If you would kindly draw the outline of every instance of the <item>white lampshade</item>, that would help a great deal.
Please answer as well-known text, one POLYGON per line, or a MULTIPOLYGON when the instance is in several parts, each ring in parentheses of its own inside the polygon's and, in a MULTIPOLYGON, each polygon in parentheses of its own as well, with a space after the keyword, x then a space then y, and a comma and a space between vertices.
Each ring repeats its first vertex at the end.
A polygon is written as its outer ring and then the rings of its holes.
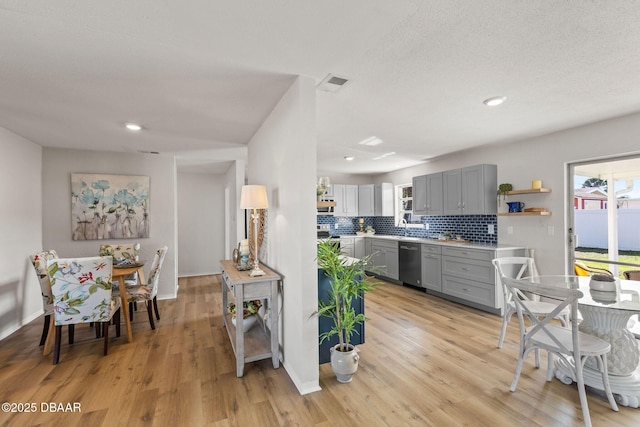
POLYGON ((268 209, 268 201, 267 196, 266 187, 262 185, 244 185, 241 192, 240 209, 268 209))

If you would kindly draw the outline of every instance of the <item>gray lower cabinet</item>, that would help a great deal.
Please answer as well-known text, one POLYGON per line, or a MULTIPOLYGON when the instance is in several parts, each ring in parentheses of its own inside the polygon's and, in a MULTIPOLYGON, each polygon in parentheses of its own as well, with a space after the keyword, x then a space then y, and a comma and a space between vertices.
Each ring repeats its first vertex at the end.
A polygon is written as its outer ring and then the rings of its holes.
POLYGON ((381 239, 369 238, 365 240, 371 241, 371 249, 373 256, 371 260, 372 270, 375 274, 395 280, 399 280, 399 259, 398 242, 381 239))
POLYGON ((472 249, 449 247, 444 246, 442 250, 442 293, 456 301, 490 312, 501 313, 503 302, 503 297, 500 284, 491 260, 498 257, 513 256, 525 256, 525 249, 472 249))
POLYGON ((355 238, 353 237, 341 237, 340 240, 340 248, 342 253, 350 257, 355 257, 355 238))
POLYGON ((354 240, 354 258, 361 259, 365 257, 365 237, 355 237, 354 240))
POLYGON ((421 263, 422 275, 422 287, 435 291, 442 292, 441 258, 442 259, 441 253, 442 249, 441 246, 437 245, 421 244, 421 255, 422 259, 421 263))

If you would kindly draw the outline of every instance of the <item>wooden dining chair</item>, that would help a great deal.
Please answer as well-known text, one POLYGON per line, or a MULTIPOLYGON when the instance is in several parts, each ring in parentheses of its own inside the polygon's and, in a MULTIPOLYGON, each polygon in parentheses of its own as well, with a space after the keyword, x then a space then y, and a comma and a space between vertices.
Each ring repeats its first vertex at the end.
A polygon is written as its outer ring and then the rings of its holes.
MULTIPOLYGON (((169 247, 163 246, 157 250, 152 263, 147 281, 147 283, 131 286, 127 286, 127 299, 129 303, 145 302, 147 309, 150 325, 153 330, 155 330, 155 323, 153 317, 152 306, 158 321, 160 318, 157 303, 158 282, 161 268, 169 247)), ((131 310, 129 315, 132 315, 131 310)))
POLYGON ((111 257, 90 257, 84 258, 51 259, 47 261, 47 270, 50 281, 53 298, 53 308, 56 331, 53 358, 53 365, 59 362, 62 326, 83 323, 102 323, 102 334, 104 338, 104 355, 108 354, 108 333, 110 320, 116 315, 116 336, 120 335, 120 325, 119 318, 121 302, 119 298, 112 297, 112 285, 111 281, 112 261, 111 257))
POLYGON ((563 310, 568 308, 573 319, 577 319, 578 311, 578 300, 583 297, 583 293, 577 288, 544 286, 522 279, 503 277, 503 284, 512 297, 515 303, 519 322, 520 336, 518 359, 515 374, 509 391, 515 392, 524 362, 531 351, 546 350, 548 354, 548 360, 547 381, 551 381, 554 371, 554 355, 562 359, 563 365, 569 368, 572 372, 572 379, 576 381, 585 425, 591 427, 591 423, 583 375, 584 364, 589 357, 595 357, 607 398, 612 409, 618 412, 618 407, 611 390, 607 365, 607 355, 611 350, 611 345, 599 337, 578 331, 578 322, 571 322, 570 328, 553 324, 552 320, 563 310), (525 301, 517 296, 527 292, 545 298, 558 301, 556 308, 545 316, 541 317, 531 311, 525 301), (532 322, 531 326, 525 327, 524 320, 525 316, 532 322))
MULTIPOLYGON (((59 254, 54 250, 50 250, 46 251, 38 252, 30 256, 30 260, 34 268, 40 284, 43 305, 44 317, 44 324, 39 345, 42 346, 46 341, 50 327, 51 317, 53 314, 53 297, 51 289, 51 285, 47 271, 47 262, 52 259, 57 259, 59 254)), ((68 336, 69 344, 73 344, 74 336, 74 329, 73 325, 69 325, 68 336)))

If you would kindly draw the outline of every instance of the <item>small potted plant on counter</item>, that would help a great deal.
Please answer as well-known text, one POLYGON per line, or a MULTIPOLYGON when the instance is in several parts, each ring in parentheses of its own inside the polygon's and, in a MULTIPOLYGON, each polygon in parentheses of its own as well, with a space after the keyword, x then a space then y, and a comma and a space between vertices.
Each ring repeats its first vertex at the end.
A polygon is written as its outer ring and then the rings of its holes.
POLYGON ((319 295, 318 310, 310 317, 319 316, 330 318, 333 322, 331 329, 320 334, 320 343, 337 335, 339 343, 331 349, 331 366, 339 382, 344 383, 351 382, 352 378, 358 367, 358 351, 354 345, 350 344, 350 339, 357 331, 356 326, 368 320, 362 312, 357 315, 351 301, 362 296, 378 284, 365 274, 365 267, 371 258, 371 254, 360 259, 348 258, 342 256, 339 244, 330 240, 326 240, 318 244, 318 268, 324 270, 325 275, 329 278, 330 288, 327 295, 319 295))
POLYGON ((365 227, 365 232, 368 234, 375 234, 375 229, 371 226, 369 225, 365 227))

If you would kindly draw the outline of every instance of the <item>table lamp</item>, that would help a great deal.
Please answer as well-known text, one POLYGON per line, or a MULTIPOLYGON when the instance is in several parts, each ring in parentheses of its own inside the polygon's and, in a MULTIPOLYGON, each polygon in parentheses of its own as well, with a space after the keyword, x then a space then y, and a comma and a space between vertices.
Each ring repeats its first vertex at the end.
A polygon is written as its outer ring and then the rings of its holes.
POLYGON ((257 213, 257 209, 268 209, 268 204, 266 187, 262 185, 244 185, 241 192, 240 209, 252 209, 252 215, 254 236, 254 266, 250 273, 250 276, 261 276, 265 274, 259 267, 258 252, 258 230, 259 214, 257 213))

